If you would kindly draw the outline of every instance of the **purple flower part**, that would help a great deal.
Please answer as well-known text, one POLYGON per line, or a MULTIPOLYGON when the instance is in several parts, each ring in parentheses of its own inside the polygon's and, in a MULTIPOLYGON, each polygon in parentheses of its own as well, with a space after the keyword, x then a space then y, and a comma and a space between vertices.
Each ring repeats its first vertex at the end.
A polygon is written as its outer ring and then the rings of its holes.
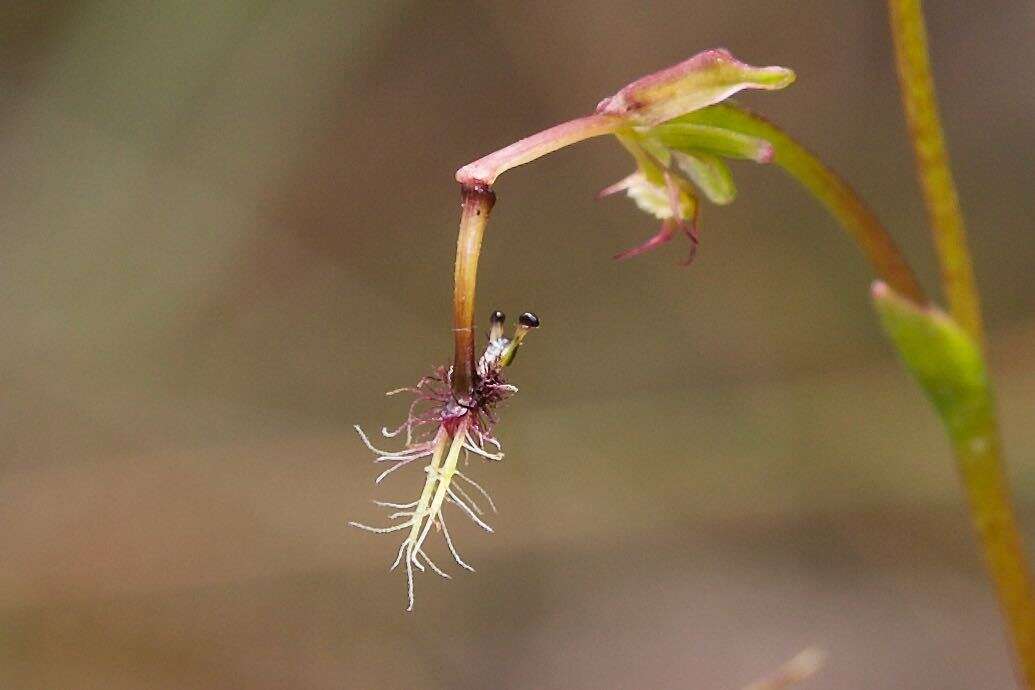
POLYGON ((779 66, 757 67, 742 62, 722 48, 702 52, 678 64, 638 79, 599 103, 596 109, 597 115, 609 115, 623 118, 633 125, 652 126, 719 102, 740 91, 749 88, 769 90, 781 89, 793 82, 795 77, 793 71, 779 66))
POLYGON ((643 243, 614 255, 614 260, 624 260, 647 252, 667 243, 681 230, 691 242, 690 256, 680 264, 687 265, 694 259, 699 241, 697 227, 699 204, 689 184, 679 176, 669 171, 664 171, 664 189, 652 184, 642 173, 638 172, 603 190, 598 197, 624 190, 645 210, 652 213, 662 221, 659 231, 643 243), (658 200, 652 198, 663 194, 664 204, 655 205, 658 200))

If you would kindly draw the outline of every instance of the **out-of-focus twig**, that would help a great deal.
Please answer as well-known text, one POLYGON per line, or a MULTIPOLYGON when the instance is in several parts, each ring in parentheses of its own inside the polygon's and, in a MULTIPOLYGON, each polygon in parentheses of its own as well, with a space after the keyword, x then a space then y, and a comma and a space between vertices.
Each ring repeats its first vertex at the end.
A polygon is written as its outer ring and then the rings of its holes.
POLYGON ((825 652, 815 647, 810 647, 801 652, 776 670, 772 675, 756 681, 745 687, 744 690, 780 690, 788 687, 815 674, 821 667, 825 658, 825 652))

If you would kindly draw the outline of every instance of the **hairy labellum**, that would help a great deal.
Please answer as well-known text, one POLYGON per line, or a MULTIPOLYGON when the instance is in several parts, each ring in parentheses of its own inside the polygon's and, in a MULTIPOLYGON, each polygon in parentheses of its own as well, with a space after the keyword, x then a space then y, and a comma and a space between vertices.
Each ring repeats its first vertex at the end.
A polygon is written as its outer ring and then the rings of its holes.
POLYGON ((365 444, 377 456, 375 462, 389 465, 374 481, 378 484, 394 472, 415 462, 425 463, 426 477, 420 494, 416 500, 405 503, 375 501, 376 505, 395 510, 387 518, 395 523, 385 527, 375 527, 355 522, 348 524, 375 533, 407 532, 391 569, 404 565, 408 587, 408 611, 413 609, 413 571, 429 569, 445 578, 451 577, 432 561, 425 549, 426 539, 433 528, 440 532, 453 559, 464 569, 474 571, 459 555, 446 525, 443 509, 449 503, 484 530, 493 532, 484 519, 485 509, 496 510, 495 504, 483 488, 459 469, 462 455, 465 468, 473 454, 485 460, 500 461, 503 457, 501 445, 494 435, 497 406, 518 390, 505 379, 504 368, 511 363, 527 332, 540 324, 532 313, 522 315, 514 337, 509 339, 502 336, 503 314, 494 311, 489 343, 478 361, 470 394, 459 401, 452 389, 452 369, 441 366, 413 386, 391 391, 389 395, 407 392, 414 396, 406 421, 394 430, 382 428, 382 435, 389 438, 405 433, 405 446, 399 451, 382 450, 374 445, 360 427, 355 428, 365 444))

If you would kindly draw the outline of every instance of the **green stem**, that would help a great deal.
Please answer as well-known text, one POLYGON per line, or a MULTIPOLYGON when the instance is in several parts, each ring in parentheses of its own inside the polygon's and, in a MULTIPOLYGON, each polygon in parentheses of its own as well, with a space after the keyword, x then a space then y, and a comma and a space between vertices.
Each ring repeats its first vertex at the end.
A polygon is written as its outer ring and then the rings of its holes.
MULTIPOLYGON (((924 19, 920 0, 888 0, 889 11, 902 97, 915 154, 918 171, 940 265, 942 283, 954 321, 968 334, 982 359, 984 336, 979 298, 967 245, 965 230, 942 131, 928 53, 924 19)), ((991 387, 986 380, 980 404, 968 405, 943 416, 947 424, 975 525, 983 546, 986 563, 997 590, 1000 605, 1007 620, 1023 687, 1035 690, 1035 596, 1006 477, 991 387)))
POLYGON ((982 542, 986 562, 996 587, 1000 604, 1007 620, 1019 668, 1018 673, 1026 689, 1035 688, 1035 601, 1030 574, 1002 460, 1000 440, 993 403, 990 396, 985 407, 973 411, 966 425, 952 435, 953 446, 970 505, 970 509, 982 542))
POLYGON ((959 470, 976 526, 1016 650, 1024 687, 1032 688, 1032 652, 1035 645, 1035 614, 1031 587, 1017 523, 1013 513, 1006 475, 1002 464, 994 401, 983 353, 971 336, 949 315, 932 306, 919 307, 878 281, 872 289, 875 305, 887 332, 907 367, 915 377, 944 422, 959 464, 959 470))
POLYGON ((888 0, 901 93, 916 160, 917 168, 941 270, 941 280, 951 315, 979 345, 983 345, 982 321, 979 298, 967 245, 965 228, 943 134, 928 55, 927 38, 920 0, 888 0))
POLYGON ((856 243, 877 274, 898 293, 907 297, 917 304, 924 304, 928 301, 913 272, 888 232, 876 216, 848 184, 808 150, 768 120, 741 107, 725 102, 693 113, 686 118, 697 124, 721 127, 768 141, 773 147, 773 162, 790 174, 824 205, 856 243))

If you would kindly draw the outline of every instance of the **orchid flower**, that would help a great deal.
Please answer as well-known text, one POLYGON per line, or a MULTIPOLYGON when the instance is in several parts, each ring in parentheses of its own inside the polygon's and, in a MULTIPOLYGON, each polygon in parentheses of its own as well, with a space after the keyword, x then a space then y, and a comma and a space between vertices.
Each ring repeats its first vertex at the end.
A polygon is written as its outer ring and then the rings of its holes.
POLYGON ((522 315, 513 338, 503 337, 503 314, 493 312, 488 343, 481 357, 475 357, 474 301, 477 269, 483 233, 496 198, 491 186, 502 172, 584 139, 613 134, 633 157, 637 170, 600 194, 625 191, 639 207, 661 221, 661 230, 644 244, 619 254, 617 259, 636 255, 666 242, 681 231, 691 239, 691 258, 698 242, 697 225, 699 193, 715 204, 729 204, 736 195, 726 158, 742 158, 766 163, 773 158, 773 148, 766 140, 711 123, 699 123, 688 117, 744 89, 780 89, 794 81, 794 73, 782 67, 751 67, 721 49, 707 51, 674 66, 638 80, 600 102, 593 114, 552 127, 461 168, 456 176, 462 187, 462 207, 454 277, 454 357, 452 366, 442 366, 410 388, 399 389, 415 396, 406 421, 395 430, 381 429, 387 438, 405 433, 405 446, 399 451, 381 450, 357 427, 362 440, 387 468, 376 478, 376 484, 412 463, 424 463, 425 480, 415 501, 374 503, 391 510, 388 526, 378 527, 352 522, 355 527, 377 533, 406 533, 391 569, 403 564, 407 579, 409 611, 414 605, 414 570, 428 570, 450 578, 427 554, 427 539, 433 528, 441 533, 447 549, 460 568, 473 570, 459 555, 445 521, 444 508, 450 505, 490 533, 480 501, 495 511, 489 493, 459 469, 462 456, 465 468, 471 454, 489 461, 503 460, 502 446, 494 434, 497 406, 517 391, 503 376, 527 333, 540 325, 537 317, 529 312, 522 315))
POLYGON ((595 136, 614 135, 635 160, 635 172, 598 193, 598 198, 623 191, 644 211, 662 222, 660 230, 643 244, 615 255, 616 260, 632 257, 666 243, 681 231, 691 240, 691 259, 698 244, 699 193, 717 206, 732 202, 736 194, 732 174, 724 159, 745 159, 767 164, 773 157, 773 147, 766 140, 721 127, 695 123, 690 114, 720 102, 745 89, 780 90, 794 81, 794 72, 781 66, 755 67, 739 61, 723 48, 703 52, 681 63, 639 79, 599 103, 594 114, 566 122, 526 138, 461 168, 455 177, 463 186, 491 186, 501 173, 569 145, 595 136))

